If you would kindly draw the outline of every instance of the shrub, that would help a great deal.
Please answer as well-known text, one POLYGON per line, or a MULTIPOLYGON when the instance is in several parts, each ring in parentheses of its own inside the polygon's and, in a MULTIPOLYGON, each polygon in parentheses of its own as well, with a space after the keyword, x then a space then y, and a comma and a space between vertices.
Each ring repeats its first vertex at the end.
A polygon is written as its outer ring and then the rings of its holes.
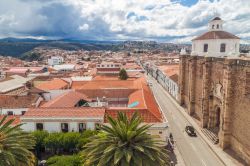
POLYGON ((122 80, 127 80, 128 78, 128 77, 127 73, 125 69, 121 69, 119 73, 119 78, 122 80))
POLYGON ((41 152, 46 148, 52 152, 52 154, 58 154, 63 150, 71 153, 82 149, 83 146, 87 143, 91 141, 91 137, 95 135, 97 135, 98 131, 92 130, 87 130, 82 133, 75 132, 61 133, 49 133, 46 131, 35 131, 31 133, 35 138, 36 142, 35 148, 36 156, 40 159, 41 152))
POLYGON ((46 131, 42 131, 38 130, 36 131, 35 131, 31 133, 35 138, 36 143, 35 146, 35 151, 38 158, 40 158, 40 156, 42 149, 43 149, 45 148, 44 139, 50 134, 46 131))
POLYGON ((62 137, 62 145, 63 149, 67 151, 71 151, 77 148, 77 146, 81 137, 81 134, 76 132, 71 132, 67 133, 64 133, 62 137))
POLYGON ((68 156, 62 155, 64 156, 54 156, 48 159, 47 161, 47 165, 50 166, 78 166, 82 165, 82 161, 80 156, 78 155, 72 155, 68 156))
POLYGON ((50 149, 51 149, 51 150, 53 154, 58 153, 59 153, 59 151, 62 146, 62 142, 63 134, 65 133, 51 133, 44 139, 45 147, 50 149))

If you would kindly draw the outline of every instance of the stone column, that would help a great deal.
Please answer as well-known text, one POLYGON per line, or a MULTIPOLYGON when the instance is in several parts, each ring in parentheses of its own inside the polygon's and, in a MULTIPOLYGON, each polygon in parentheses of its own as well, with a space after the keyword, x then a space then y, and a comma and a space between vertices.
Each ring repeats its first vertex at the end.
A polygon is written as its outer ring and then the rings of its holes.
POLYGON ((209 115, 209 102, 210 98, 211 80, 211 66, 212 68, 211 61, 211 57, 205 57, 204 59, 204 63, 202 67, 203 67, 202 90, 203 88, 202 95, 202 107, 201 105, 202 112, 201 127, 205 128, 208 127, 209 115))
POLYGON ((230 146, 230 134, 231 113, 230 109, 232 106, 231 104, 233 103, 232 99, 233 99, 233 76, 234 69, 233 68, 233 64, 235 60, 231 59, 225 59, 225 67, 223 77, 223 85, 224 95, 224 99, 222 103, 222 111, 220 128, 219 133, 220 146, 224 149, 230 146))
POLYGON ((195 111, 195 87, 196 73, 197 57, 198 56, 191 56, 189 62, 189 85, 188 83, 189 87, 189 103, 188 112, 191 116, 195 111))
POLYGON ((182 105, 184 104, 184 96, 188 94, 185 94, 185 82, 186 84, 185 75, 186 74, 185 70, 187 66, 186 67, 187 59, 186 55, 180 55, 180 59, 179 72, 178 84, 179 88, 178 97, 179 104, 182 105))

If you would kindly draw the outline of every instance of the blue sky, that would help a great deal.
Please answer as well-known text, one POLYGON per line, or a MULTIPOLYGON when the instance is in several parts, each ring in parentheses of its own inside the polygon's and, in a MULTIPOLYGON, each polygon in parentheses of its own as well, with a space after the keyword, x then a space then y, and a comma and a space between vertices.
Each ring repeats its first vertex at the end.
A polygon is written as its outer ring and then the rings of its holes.
POLYGON ((249 42, 250 36, 250 0, 0 0, 0 38, 10 37, 48 39, 60 39, 65 38, 87 40, 154 40, 164 42, 186 43, 191 41, 191 39, 207 30, 207 22, 216 16, 220 16, 225 21, 224 28, 225 30, 235 34, 242 38, 244 42, 249 42))
POLYGON ((199 1, 197 0, 178 0, 180 1, 177 0, 176 2, 180 2, 182 5, 187 6, 191 6, 197 3, 199 1))

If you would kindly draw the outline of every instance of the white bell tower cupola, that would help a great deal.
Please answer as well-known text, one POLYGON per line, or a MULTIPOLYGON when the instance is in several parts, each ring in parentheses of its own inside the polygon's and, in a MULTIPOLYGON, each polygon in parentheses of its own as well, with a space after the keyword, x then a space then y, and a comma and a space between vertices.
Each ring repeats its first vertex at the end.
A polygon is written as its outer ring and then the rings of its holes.
POLYGON ((223 31, 223 20, 220 19, 222 18, 216 17, 214 19, 209 22, 209 31, 223 31))

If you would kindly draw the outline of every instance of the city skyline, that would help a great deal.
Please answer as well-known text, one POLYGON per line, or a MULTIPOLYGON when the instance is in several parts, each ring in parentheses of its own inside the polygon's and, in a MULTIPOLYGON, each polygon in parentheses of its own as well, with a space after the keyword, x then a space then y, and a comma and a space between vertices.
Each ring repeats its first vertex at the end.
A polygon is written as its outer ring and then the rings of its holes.
POLYGON ((224 28, 225 30, 233 33, 242 38, 242 43, 249 43, 250 36, 249 19, 250 12, 249 11, 250 3, 244 0, 237 1, 233 0, 163 0, 156 1, 150 0, 125 1, 123 0, 115 1, 109 0, 105 1, 99 0, 94 1, 90 0, 83 1, 79 0, 43 0, 10 0, 10 1, 0 2, 0 38, 14 37, 19 38, 52 39, 65 39, 92 40, 153 40, 163 42, 190 43, 191 39, 207 30, 207 22, 216 16, 220 16, 225 21, 224 28))

